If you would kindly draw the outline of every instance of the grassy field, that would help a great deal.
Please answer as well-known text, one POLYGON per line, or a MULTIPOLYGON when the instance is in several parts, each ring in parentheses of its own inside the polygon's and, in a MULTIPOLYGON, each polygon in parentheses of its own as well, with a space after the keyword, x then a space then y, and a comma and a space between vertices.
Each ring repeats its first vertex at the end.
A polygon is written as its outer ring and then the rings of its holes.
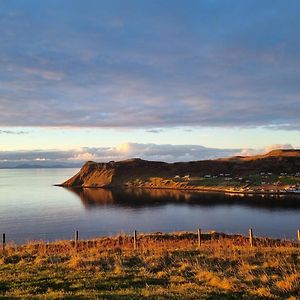
POLYGON ((255 247, 250 247, 247 239, 240 236, 228 236, 216 233, 203 235, 200 250, 197 244, 197 235, 189 233, 138 235, 138 249, 134 251, 131 237, 120 236, 80 242, 76 251, 73 242, 65 241, 51 243, 33 242, 19 246, 9 245, 0 259, 0 299, 188 299, 284 299, 295 300, 300 298, 300 247, 290 242, 267 240, 255 240, 255 247))

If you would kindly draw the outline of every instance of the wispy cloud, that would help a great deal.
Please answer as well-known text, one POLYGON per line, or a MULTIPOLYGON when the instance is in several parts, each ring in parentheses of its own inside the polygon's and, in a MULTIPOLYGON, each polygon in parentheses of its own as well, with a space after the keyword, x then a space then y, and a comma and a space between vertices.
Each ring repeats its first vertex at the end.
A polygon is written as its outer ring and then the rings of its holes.
POLYGON ((152 129, 147 129, 146 132, 153 133, 154 133, 154 134, 163 132, 163 129, 159 128, 150 128, 152 129))
POLYGON ((19 130, 0 130, 0 134, 4 134, 15 135, 21 135, 28 134, 28 132, 27 131, 19 130))
POLYGON ((50 80, 59 81, 63 79, 64 75, 64 73, 60 71, 53 71, 45 69, 32 68, 28 68, 28 67, 21 70, 25 73, 36 76, 42 78, 46 80, 50 80))
POLYGON ((5 1, 0 2, 0 23, 2 30, 0 37, 0 126, 75 126, 164 128, 174 126, 256 127, 262 126, 274 129, 299 130, 300 92, 300 45, 297 29, 300 25, 298 1, 230 1, 165 1, 160 4, 150 1, 91 1, 87 4, 82 1, 46 1, 29 0, 25 2, 5 1))

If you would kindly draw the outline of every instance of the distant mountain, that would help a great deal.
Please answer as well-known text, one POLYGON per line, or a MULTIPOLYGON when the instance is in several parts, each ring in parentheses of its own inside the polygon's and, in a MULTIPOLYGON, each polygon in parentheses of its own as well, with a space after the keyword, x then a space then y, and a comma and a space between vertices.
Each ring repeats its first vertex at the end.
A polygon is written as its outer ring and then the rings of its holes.
POLYGON ((180 182, 175 182, 168 180, 164 180, 169 178, 189 176, 200 177, 207 175, 231 174, 233 176, 255 174, 262 172, 270 172, 279 174, 283 172, 290 173, 295 173, 300 171, 300 150, 274 150, 265 155, 251 156, 239 156, 221 159, 186 162, 169 163, 153 161, 148 161, 137 158, 117 162, 99 163, 90 161, 84 164, 80 171, 71 178, 62 184, 62 186, 71 187, 119 187, 123 186, 136 187, 165 187, 174 188, 183 186, 180 182))

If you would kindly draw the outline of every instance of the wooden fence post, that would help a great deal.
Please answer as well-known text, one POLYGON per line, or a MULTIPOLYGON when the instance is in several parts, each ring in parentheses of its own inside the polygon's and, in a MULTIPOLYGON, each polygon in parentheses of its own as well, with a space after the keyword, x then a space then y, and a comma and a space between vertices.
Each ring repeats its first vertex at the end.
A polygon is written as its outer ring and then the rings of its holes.
POLYGON ((199 227, 197 231, 198 237, 198 246, 200 249, 201 245, 201 230, 199 227))
POLYGON ((134 250, 137 250, 137 232, 135 229, 133 239, 134 246, 134 250))
POLYGON ((253 247, 253 232, 251 227, 249 230, 249 238, 250 246, 253 247))
POLYGON ((79 234, 78 230, 75 231, 74 242, 74 247, 77 252, 78 245, 79 235, 79 234))
POLYGON ((3 233, 2 238, 2 247, 3 255, 5 253, 6 239, 6 235, 7 234, 3 233))
POLYGON ((300 229, 297 230, 298 242, 300 242, 300 229))

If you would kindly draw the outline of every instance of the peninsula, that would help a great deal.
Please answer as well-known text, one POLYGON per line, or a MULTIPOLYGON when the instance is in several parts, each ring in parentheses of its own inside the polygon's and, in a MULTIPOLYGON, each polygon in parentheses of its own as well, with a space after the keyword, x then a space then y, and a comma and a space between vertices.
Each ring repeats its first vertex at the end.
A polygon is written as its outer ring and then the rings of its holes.
POLYGON ((127 188, 155 188, 210 191, 241 193, 300 193, 300 150, 274 150, 264 155, 250 156, 239 156, 210 160, 169 163, 153 161, 148 161, 137 158, 116 162, 112 161, 105 163, 98 163, 90 161, 86 162, 78 173, 59 186, 78 188, 114 188, 118 187, 127 188))

